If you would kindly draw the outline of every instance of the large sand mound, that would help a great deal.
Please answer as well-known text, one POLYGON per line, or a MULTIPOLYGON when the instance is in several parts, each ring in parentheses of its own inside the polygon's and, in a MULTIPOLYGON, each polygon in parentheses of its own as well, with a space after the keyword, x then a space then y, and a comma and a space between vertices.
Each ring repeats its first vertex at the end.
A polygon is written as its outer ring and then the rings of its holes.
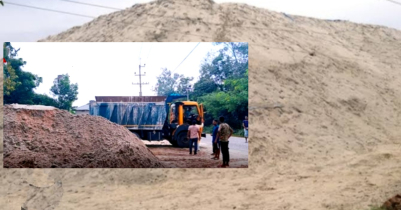
POLYGON ((23 195, 17 191, 25 186, 19 181, 12 181, 14 176, 32 181, 41 179, 35 177, 62 177, 69 189, 77 193, 66 193, 60 205, 60 209, 98 209, 97 204, 104 208, 129 209, 137 208, 144 209, 267 209, 271 210, 314 209, 367 209, 370 204, 379 205, 401 191, 401 153, 401 32, 390 28, 339 21, 331 21, 295 16, 288 16, 267 10, 239 4, 214 4, 204 0, 159 1, 149 4, 136 5, 132 8, 100 17, 89 23, 40 41, 249 41, 250 62, 249 75, 250 89, 249 93, 250 113, 250 156, 248 169, 220 170, 215 169, 143 170, 118 171, 110 170, 75 171, 69 170, 46 171, 40 176, 29 170, 19 173, 15 171, 2 171, 5 189, 12 189, 3 200, 11 199, 23 202, 23 195), (194 199, 188 199, 188 194, 199 196, 194 199), (101 190, 105 187, 111 191, 106 194, 101 190), (78 195, 92 194, 89 199, 78 195))
POLYGON ((6 105, 4 108, 4 167, 12 168, 21 167, 48 168, 52 167, 73 168, 100 168, 105 167, 109 168, 120 167, 133 168, 154 167, 163 167, 161 163, 136 136, 123 127, 102 118, 88 115, 72 115, 66 111, 44 106, 6 105))

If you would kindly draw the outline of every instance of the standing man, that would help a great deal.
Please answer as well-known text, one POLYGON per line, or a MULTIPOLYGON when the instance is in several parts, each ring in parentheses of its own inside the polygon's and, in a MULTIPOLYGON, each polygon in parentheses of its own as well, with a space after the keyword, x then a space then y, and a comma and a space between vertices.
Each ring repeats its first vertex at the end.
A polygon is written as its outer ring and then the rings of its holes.
POLYGON ((228 147, 229 139, 233 133, 233 129, 226 123, 223 121, 225 120, 224 117, 220 117, 219 119, 220 123, 218 130, 218 132, 217 137, 215 141, 217 144, 217 139, 221 140, 220 141, 221 146, 221 150, 223 157, 223 164, 219 167, 225 167, 229 166, 229 149, 228 147))
POLYGON ((248 135, 248 118, 249 117, 245 116, 245 120, 243 122, 244 131, 245 143, 247 143, 248 135))
POLYGON ((213 122, 214 128, 213 126, 212 137, 213 153, 214 157, 212 159, 218 160, 219 159, 220 151, 220 145, 219 147, 220 142, 217 138, 218 129, 219 127, 218 123, 216 119, 214 119, 213 122))
POLYGON ((197 151, 198 146, 198 142, 201 137, 201 133, 199 128, 200 127, 196 126, 196 121, 191 121, 191 125, 189 126, 188 131, 187 137, 190 141, 190 145, 189 150, 190 148, 190 153, 189 153, 191 156, 192 152, 193 144, 195 144, 194 150, 194 154, 196 155, 198 150, 197 151))

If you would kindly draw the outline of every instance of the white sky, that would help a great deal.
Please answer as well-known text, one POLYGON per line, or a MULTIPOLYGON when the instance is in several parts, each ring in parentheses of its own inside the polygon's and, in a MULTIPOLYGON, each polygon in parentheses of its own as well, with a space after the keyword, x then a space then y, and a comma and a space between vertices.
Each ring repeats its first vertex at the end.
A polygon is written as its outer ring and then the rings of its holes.
MULTIPOLYGON (((69 15, 27 8, 11 5, 6 5, 8 1, 10 2, 75 13, 91 16, 97 16, 114 12, 114 10, 107 9, 83 5, 59 0, 5 0, 6 6, 0 8, 0 13, 3 21, 0 36, 0 42, 9 41, 36 41, 42 38, 62 32, 74 26, 81 25, 93 19, 69 15)), ((401 5, 392 3, 387 0, 338 0, 334 1, 312 0, 215 0, 215 2, 220 3, 230 2, 245 3, 255 6, 285 13, 325 19, 340 19, 360 23, 366 23, 391 27, 401 30, 401 5)), ((148 0, 82 0, 81 2, 89 3, 124 9, 138 3, 151 2, 148 0)), ((401 0, 393 0, 401 2, 401 0)))
POLYGON ((156 85, 156 77, 162 72, 162 68, 166 68, 172 71, 176 69, 175 73, 183 74, 189 77, 194 77, 193 83, 198 79, 199 75, 200 66, 206 57, 207 53, 220 48, 219 46, 214 46, 210 43, 204 42, 199 45, 177 69, 176 68, 198 43, 193 42, 185 43, 156 43, 115 43, 57 43, 35 42, 11 42, 12 46, 20 49, 18 56, 28 63, 22 69, 42 77, 44 81, 34 92, 51 95, 50 89, 57 75, 69 73, 71 83, 78 83, 78 100, 74 102, 73 106, 81 106, 87 104, 91 100, 95 100, 95 96, 139 96, 139 85, 134 85, 131 83, 139 83, 139 77, 134 75, 139 73, 139 57, 141 57, 141 63, 147 65, 141 70, 142 74, 146 71, 146 76, 142 77, 142 82, 147 82, 150 84, 142 86, 142 95, 147 96, 152 96, 157 94, 151 90, 156 85))

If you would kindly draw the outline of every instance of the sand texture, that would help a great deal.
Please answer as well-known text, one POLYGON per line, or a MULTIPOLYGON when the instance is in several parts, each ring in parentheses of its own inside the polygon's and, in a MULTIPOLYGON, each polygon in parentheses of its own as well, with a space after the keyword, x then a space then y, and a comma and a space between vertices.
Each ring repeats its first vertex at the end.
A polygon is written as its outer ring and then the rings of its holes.
POLYGON ((0 171, 0 201, 2 209, 14 209, 26 201, 26 182, 40 184, 62 180, 64 194, 56 209, 70 210, 75 209, 91 210, 110 209, 126 210, 131 209, 205 209, 308 210, 312 209, 351 210, 364 210, 373 204, 380 205, 401 191, 401 31, 389 28, 341 21, 329 21, 296 16, 287 17, 280 13, 240 4, 214 4, 204 0, 176 0, 137 5, 127 10, 100 17, 89 23, 40 41, 197 41, 249 41, 250 64, 249 69, 249 118, 250 122, 249 169, 48 169, 44 170, 32 169, 5 169, 0 171))

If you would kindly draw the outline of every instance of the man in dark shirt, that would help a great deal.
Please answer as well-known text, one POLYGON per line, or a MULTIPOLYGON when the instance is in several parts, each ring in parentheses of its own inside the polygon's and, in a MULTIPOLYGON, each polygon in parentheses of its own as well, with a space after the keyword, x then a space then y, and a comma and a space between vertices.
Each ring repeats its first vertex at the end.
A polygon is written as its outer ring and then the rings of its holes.
POLYGON ((218 135, 217 133, 216 144, 217 142, 217 138, 220 142, 221 150, 221 152, 223 156, 223 164, 219 167, 228 167, 229 165, 229 158, 230 160, 229 153, 229 146, 228 148, 229 143, 229 139, 232 135, 234 131, 233 130, 228 124, 224 122, 224 117, 220 117, 219 119, 220 125, 219 123, 218 135))
POLYGON ((245 143, 247 143, 248 135, 248 118, 249 117, 245 116, 245 120, 243 122, 244 131, 245 143))
POLYGON ((217 120, 213 120, 213 125, 214 125, 212 133, 212 139, 213 149, 213 153, 214 157, 212 159, 218 160, 219 159, 220 151, 220 145, 219 147, 220 141, 218 140, 215 142, 217 135, 219 126, 217 120))

